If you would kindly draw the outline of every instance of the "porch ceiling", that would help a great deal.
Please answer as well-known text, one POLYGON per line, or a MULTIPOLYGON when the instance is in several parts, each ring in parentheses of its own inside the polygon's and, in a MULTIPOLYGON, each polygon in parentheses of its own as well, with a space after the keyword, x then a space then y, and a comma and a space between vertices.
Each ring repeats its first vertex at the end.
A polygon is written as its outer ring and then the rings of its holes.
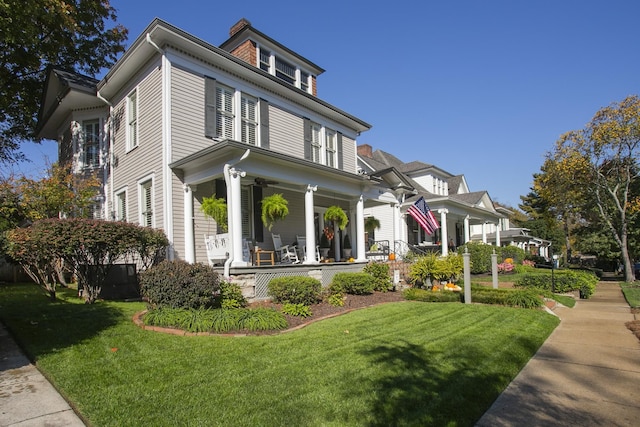
POLYGON ((300 192, 305 192, 308 185, 317 186, 316 196, 323 196, 346 200, 350 200, 364 193, 366 199, 378 199, 382 190, 389 190, 377 180, 368 176, 353 174, 273 151, 231 140, 227 140, 220 142, 215 142, 209 147, 170 164, 171 169, 180 173, 185 184, 194 185, 222 177, 224 164, 230 164, 246 173, 241 183, 248 185, 254 184, 257 177, 268 181, 270 187, 300 192), (236 164, 246 150, 250 150, 249 155, 243 160, 236 164))

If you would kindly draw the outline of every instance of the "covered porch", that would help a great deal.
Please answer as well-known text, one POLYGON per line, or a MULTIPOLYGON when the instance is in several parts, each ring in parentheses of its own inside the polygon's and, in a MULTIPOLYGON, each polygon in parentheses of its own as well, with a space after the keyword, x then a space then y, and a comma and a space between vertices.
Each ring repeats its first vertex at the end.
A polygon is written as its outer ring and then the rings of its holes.
POLYGON ((189 262, 200 262, 207 258, 205 236, 219 235, 223 231, 221 227, 202 213, 200 208, 203 198, 213 196, 226 199, 228 215, 228 238, 226 256, 221 260, 223 274, 228 277, 234 272, 243 273, 240 269, 257 268, 255 249, 274 252, 273 266, 268 255, 264 264, 260 261, 260 275, 264 265, 276 269, 285 266, 274 243, 273 234, 279 235, 284 245, 299 246, 298 241, 304 239, 307 249, 306 256, 298 246, 299 263, 287 263, 286 267, 296 270, 306 266, 317 266, 322 263, 316 250, 325 226, 324 213, 329 206, 338 206, 344 210, 349 220, 345 230, 336 230, 331 249, 333 260, 344 259, 344 235, 349 235, 352 247, 353 266, 367 261, 365 251, 364 208, 388 202, 383 181, 367 176, 346 172, 341 169, 318 164, 285 154, 229 140, 225 140, 170 164, 171 169, 183 187, 183 222, 174 224, 175 236, 184 236, 183 259, 189 262), (275 223, 270 231, 261 221, 261 199, 276 193, 282 194, 288 202, 289 214, 284 220, 275 223))

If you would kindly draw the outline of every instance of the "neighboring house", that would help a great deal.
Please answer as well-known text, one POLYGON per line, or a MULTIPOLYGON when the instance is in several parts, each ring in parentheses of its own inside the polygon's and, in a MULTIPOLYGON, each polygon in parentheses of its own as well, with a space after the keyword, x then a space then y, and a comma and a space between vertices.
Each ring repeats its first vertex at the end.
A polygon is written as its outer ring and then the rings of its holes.
MULTIPOLYGON (((395 201, 386 181, 358 172, 357 137, 372 126, 317 97, 317 80, 323 69, 252 27, 244 18, 231 28, 230 37, 218 48, 157 18, 151 23, 100 81, 59 70, 52 70, 47 78, 39 125, 39 136, 59 141, 60 161, 73 161, 77 172, 97 171, 103 179, 103 192, 96 200, 96 216, 112 220, 123 220, 163 229, 171 243, 169 258, 197 262, 208 262, 204 236, 217 233, 216 223, 202 214, 200 207, 204 196, 226 197, 229 208, 230 251, 224 270, 249 266, 243 242, 248 241, 265 249, 273 249, 272 233, 280 234, 284 243, 290 244, 305 235, 308 247, 316 246, 324 226, 323 214, 328 206, 338 205, 346 211, 350 220, 345 232, 350 234, 356 261, 366 261, 364 247, 364 208, 395 201), (289 203, 289 217, 275 224, 271 233, 263 227, 260 217, 260 200, 274 193, 282 193, 289 203)), ((319 264, 315 251, 307 251, 308 257, 302 264, 319 264)))
POLYGON ((487 228, 490 223, 497 227, 505 217, 495 209, 491 199, 486 191, 470 192, 464 175, 454 175, 436 166, 417 161, 405 163, 389 153, 379 150, 374 151, 369 144, 358 145, 358 163, 362 173, 374 177, 387 177, 387 181, 391 183, 390 174, 396 177, 396 186, 391 186, 396 200, 389 205, 372 207, 365 210, 365 216, 375 216, 381 223, 381 228, 375 232, 374 240, 393 242, 393 249, 402 255, 413 246, 427 250, 436 250, 445 255, 451 250, 471 240, 475 229, 481 230, 480 240, 487 243, 501 242, 500 237, 488 242, 487 228), (432 235, 427 234, 408 213, 407 210, 420 196, 424 198, 442 227, 432 235))
MULTIPOLYGON (((514 213, 512 211, 502 206, 496 204, 496 210, 504 215, 497 226, 490 223, 485 231, 485 239, 488 241, 495 241, 497 232, 500 239, 500 246, 506 246, 511 245, 519 247, 529 254, 541 256, 548 259, 550 255, 550 251, 551 241, 530 235, 530 230, 526 228, 512 227, 508 218, 514 213)), ((482 240, 482 235, 480 230, 479 233, 471 236, 472 240, 482 240)))

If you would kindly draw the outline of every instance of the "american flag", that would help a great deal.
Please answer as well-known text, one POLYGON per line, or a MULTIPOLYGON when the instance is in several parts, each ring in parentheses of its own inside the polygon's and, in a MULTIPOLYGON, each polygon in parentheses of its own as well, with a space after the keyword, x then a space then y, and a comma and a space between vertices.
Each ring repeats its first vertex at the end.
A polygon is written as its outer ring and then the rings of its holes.
POLYGON ((420 197, 413 205, 408 208, 407 213, 411 215, 426 232, 431 235, 436 229, 440 228, 439 224, 432 212, 425 201, 423 197, 420 197))

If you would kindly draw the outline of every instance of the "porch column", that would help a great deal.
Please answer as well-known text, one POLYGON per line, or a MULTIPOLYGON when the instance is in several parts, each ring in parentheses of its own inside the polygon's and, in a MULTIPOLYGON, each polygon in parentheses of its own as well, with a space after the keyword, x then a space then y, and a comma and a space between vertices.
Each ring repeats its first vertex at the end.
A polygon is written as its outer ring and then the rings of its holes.
POLYGON ((441 250, 442 256, 448 256, 448 244, 447 221, 447 217, 448 209, 439 209, 438 211, 440 214, 441 238, 441 250))
POLYGON ((365 247, 364 213, 364 200, 361 194, 356 205, 356 254, 357 256, 356 261, 361 262, 366 262, 365 247))
POLYGON ((316 264, 320 261, 316 257, 316 241, 314 215, 314 192, 317 191, 317 186, 308 185, 305 194, 305 225, 306 247, 306 257, 303 261, 304 264, 316 264))
POLYGON ((394 241, 392 242, 392 246, 391 248, 394 253, 396 250, 396 242, 402 240, 401 236, 400 221, 401 214, 400 213, 400 204, 401 203, 397 202, 393 204, 393 237, 394 241))
POLYGON ((498 224, 496 227, 496 246, 499 247, 501 246, 500 226, 500 225, 498 222, 498 224))
POLYGON ((482 225, 482 241, 485 245, 487 243, 486 228, 486 222, 483 222, 482 225))
POLYGON ((470 217, 468 214, 464 219, 464 243, 468 243, 470 240, 470 217))
POLYGON ((243 259, 242 234, 241 201, 241 178, 245 176, 246 172, 233 168, 229 169, 230 185, 230 195, 228 198, 228 205, 229 213, 228 217, 230 238, 232 242, 232 249, 233 253, 231 266, 244 266, 247 264, 243 259))
POLYGON ((193 187, 187 184, 183 185, 184 191, 184 227, 185 239, 184 260, 190 263, 195 263, 195 252, 194 229, 193 206, 193 187))

